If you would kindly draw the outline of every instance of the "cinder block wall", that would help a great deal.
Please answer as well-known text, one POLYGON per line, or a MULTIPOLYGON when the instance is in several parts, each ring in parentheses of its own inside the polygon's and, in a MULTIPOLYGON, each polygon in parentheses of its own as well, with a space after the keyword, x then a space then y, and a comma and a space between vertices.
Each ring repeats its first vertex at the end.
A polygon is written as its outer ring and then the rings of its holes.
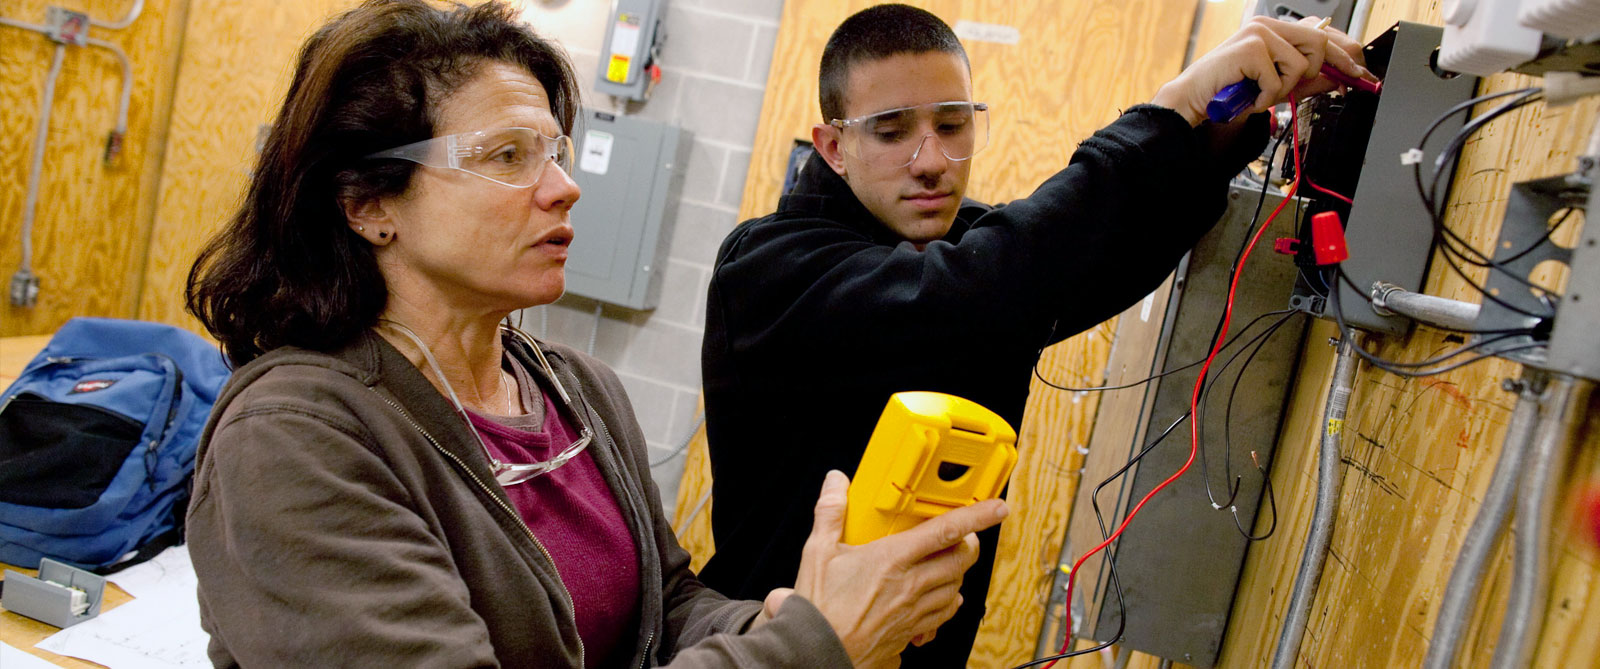
MULTIPOLYGON (((670 512, 682 470, 682 454, 671 456, 696 426, 700 385, 700 350, 708 282, 717 247, 735 225, 775 41, 782 0, 672 0, 665 19, 666 40, 661 54, 662 78, 648 103, 629 105, 627 114, 684 127, 695 134, 665 268, 660 306, 652 311, 633 311, 609 305, 599 306, 592 300, 569 296, 550 306, 530 309, 523 314, 523 327, 532 334, 575 347, 592 353, 615 369, 626 386, 657 465, 652 472, 670 512)), ((613 100, 592 90, 611 6, 608 0, 570 0, 564 3, 528 1, 526 17, 539 33, 559 40, 570 53, 582 84, 585 105, 614 110, 613 100)), ((584 230, 578 227, 576 243, 582 244, 584 230)))

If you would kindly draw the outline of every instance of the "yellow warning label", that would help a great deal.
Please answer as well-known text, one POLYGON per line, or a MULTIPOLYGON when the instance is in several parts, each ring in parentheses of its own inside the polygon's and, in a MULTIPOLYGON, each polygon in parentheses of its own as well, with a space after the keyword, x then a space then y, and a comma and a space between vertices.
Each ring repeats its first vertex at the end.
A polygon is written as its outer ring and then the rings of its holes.
POLYGON ((607 70, 607 80, 617 83, 627 83, 630 60, 630 58, 626 56, 618 54, 613 54, 610 59, 607 70))
POLYGON ((1331 436, 1341 434, 1344 423, 1343 419, 1329 419, 1327 422, 1327 434, 1331 436))

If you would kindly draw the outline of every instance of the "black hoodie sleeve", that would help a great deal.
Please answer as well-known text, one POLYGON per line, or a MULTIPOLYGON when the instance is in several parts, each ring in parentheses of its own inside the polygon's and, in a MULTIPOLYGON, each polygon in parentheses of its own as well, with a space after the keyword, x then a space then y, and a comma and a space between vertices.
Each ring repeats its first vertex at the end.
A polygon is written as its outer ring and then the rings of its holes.
POLYGON ((1068 166, 1047 180, 1030 196, 981 214, 955 243, 935 241, 920 252, 908 243, 891 246, 876 242, 858 227, 824 218, 780 214, 741 226, 725 241, 713 280, 708 331, 733 353, 799 346, 866 348, 883 355, 934 354, 961 345, 1015 344, 1037 348, 1051 323, 1059 320, 1058 339, 1073 334, 1116 314, 1154 289, 1218 218, 1226 205, 1225 182, 1262 149, 1266 138, 1264 114, 1249 120, 1243 133, 1220 152, 1213 150, 1209 127, 1191 128, 1176 112, 1160 107, 1140 104, 1080 144, 1068 166))

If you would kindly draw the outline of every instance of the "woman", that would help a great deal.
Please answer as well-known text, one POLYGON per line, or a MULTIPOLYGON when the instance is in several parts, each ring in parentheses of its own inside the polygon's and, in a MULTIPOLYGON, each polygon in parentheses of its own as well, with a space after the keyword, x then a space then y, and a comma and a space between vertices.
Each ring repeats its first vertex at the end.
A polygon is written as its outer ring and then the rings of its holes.
POLYGON ((562 52, 515 23, 513 10, 497 3, 442 11, 417 0, 372 1, 332 21, 309 39, 241 211, 204 251, 189 276, 188 303, 239 368, 220 398, 200 450, 188 528, 212 659, 217 665, 558 666, 822 666, 891 664, 909 639, 928 637, 958 606, 957 585, 977 552, 972 532, 995 523, 1006 513, 997 501, 954 512, 913 530, 863 547, 840 546, 845 478, 830 473, 794 590, 775 591, 766 603, 730 601, 698 584, 670 530, 648 471, 642 436, 620 382, 605 366, 568 348, 537 342, 500 324, 511 311, 556 300, 564 290, 563 265, 574 234, 567 212, 581 193, 569 177, 577 86, 562 52))

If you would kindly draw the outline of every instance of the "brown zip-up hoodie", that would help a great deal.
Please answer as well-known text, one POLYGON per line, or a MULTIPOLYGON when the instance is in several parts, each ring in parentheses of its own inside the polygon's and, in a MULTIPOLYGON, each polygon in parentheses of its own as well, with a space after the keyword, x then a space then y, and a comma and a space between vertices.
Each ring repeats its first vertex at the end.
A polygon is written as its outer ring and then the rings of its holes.
MULTIPOLYGON (((577 632, 571 600, 550 558, 496 485, 481 447, 449 402, 396 349, 370 331, 340 351, 325 353, 289 348, 273 351, 237 370, 219 398, 200 445, 187 533, 196 570, 203 627, 211 634, 210 657, 217 666, 583 667, 585 654, 600 653, 635 667, 831 667, 851 664, 837 636, 811 602, 792 596, 770 623, 740 634, 760 609, 759 602, 729 600, 702 585, 688 567, 689 555, 676 542, 649 474, 645 442, 621 383, 607 367, 571 349, 544 343, 545 354, 596 434, 590 450, 619 504, 638 547, 641 592, 639 633, 632 650, 584 648, 577 632)), ((529 351, 512 337, 506 347, 551 390, 529 351)))

